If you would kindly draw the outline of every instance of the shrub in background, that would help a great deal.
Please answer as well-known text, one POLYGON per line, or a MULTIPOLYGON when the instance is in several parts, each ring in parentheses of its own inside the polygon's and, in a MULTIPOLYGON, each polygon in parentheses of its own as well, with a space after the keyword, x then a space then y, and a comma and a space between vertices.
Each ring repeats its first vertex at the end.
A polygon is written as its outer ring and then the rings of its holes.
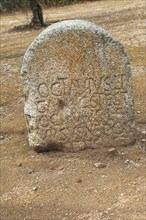
MULTIPOLYGON (((29 6, 29 0, 0 0, 0 12, 14 11, 20 8, 28 8, 29 6)), ((73 3, 87 1, 85 0, 38 0, 42 5, 47 6, 55 6, 71 4, 73 3)))
POLYGON ((6 12, 7 11, 12 11, 18 7, 19 3, 18 2, 20 1, 16 0, 0 0, 0 11, 6 12))

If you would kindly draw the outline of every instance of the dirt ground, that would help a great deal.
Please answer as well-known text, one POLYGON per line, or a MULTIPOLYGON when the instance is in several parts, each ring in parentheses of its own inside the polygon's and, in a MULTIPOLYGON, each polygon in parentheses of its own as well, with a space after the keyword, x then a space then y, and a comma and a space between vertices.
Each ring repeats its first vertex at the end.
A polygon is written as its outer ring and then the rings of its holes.
POLYGON ((37 29, 33 30, 22 27, 28 23, 31 16, 30 12, 1 15, 1 53, 1 61, 0 65, 1 71, 1 124, 0 128, 1 170, 1 209, 0 214, 1 220, 91 220, 146 220, 146 205, 145 164, 146 114, 146 84, 145 41, 144 18, 145 0, 103 0, 56 8, 44 9, 45 22, 52 23, 59 20, 81 18, 95 23, 102 27, 114 35, 125 47, 130 59, 131 63, 134 96, 135 100, 135 115, 137 123, 137 130, 135 134, 137 137, 137 141, 134 146, 116 148, 112 154, 108 148, 101 148, 94 150, 89 149, 75 153, 67 153, 55 151, 41 154, 37 154, 29 148, 25 121, 23 113, 23 97, 22 86, 20 76, 20 70, 24 54, 28 46, 33 40, 43 29, 37 29), (104 164, 103 168, 95 167, 100 162, 104 164))

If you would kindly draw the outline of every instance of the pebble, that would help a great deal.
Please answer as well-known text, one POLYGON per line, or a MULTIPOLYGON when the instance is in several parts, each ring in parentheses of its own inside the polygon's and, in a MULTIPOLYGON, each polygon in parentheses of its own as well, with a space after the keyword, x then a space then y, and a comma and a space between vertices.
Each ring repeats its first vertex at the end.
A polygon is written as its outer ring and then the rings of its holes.
POLYGON ((124 163, 127 164, 128 163, 134 165, 135 167, 139 167, 141 165, 137 163, 136 163, 132 160, 127 159, 127 161, 126 159, 124 163))
POLYGON ((100 177, 104 178, 107 176, 103 175, 100 177))
POLYGON ((94 163, 94 166, 98 168, 105 168, 106 166, 106 164, 104 163, 97 162, 99 163, 94 163))
POLYGON ((36 185, 34 188, 33 186, 33 191, 37 191, 38 187, 36 185))
POLYGON ((136 112, 139 114, 142 112, 138 111, 136 112))
POLYGON ((126 153, 125 152, 121 152, 121 155, 125 155, 126 153))
POLYGON ((124 164, 130 163, 128 162, 131 160, 127 159, 124 161, 124 164))
POLYGON ((146 142, 146 139, 142 139, 142 141, 141 139, 142 143, 146 142))
POLYGON ((64 166, 60 166, 59 169, 59 170, 63 170, 64 168, 64 166))
POLYGON ((95 188, 93 187, 89 187, 87 190, 87 191, 92 192, 94 192, 95 188))
POLYGON ((18 167, 22 167, 22 163, 21 162, 17 164, 18 167))
POLYGON ((109 150, 108 148, 108 153, 113 154, 113 155, 117 153, 116 149, 114 148, 110 148, 109 150))
POLYGON ((146 135, 146 131, 142 131, 142 134, 146 135))
POLYGON ((2 135, 0 135, 0 140, 4 140, 6 138, 2 135))
POLYGON ((82 183, 82 179, 78 178, 80 179, 77 179, 77 183, 82 183))
POLYGON ((32 169, 30 169, 26 172, 29 174, 35 173, 34 172, 34 170, 32 169))

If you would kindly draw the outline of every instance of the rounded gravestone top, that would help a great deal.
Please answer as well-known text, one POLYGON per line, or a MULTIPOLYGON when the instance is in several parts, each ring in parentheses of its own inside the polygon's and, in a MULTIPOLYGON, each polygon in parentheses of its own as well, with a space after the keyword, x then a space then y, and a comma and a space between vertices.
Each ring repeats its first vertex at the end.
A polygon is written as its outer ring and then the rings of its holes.
POLYGON ((108 146, 126 145, 134 142, 134 116, 130 66, 128 58, 124 50, 123 46, 106 31, 100 27, 93 24, 87 21, 79 20, 69 20, 57 23, 50 26, 39 35, 30 46, 26 52, 23 63, 21 73, 23 79, 25 99, 25 106, 24 110, 27 120, 29 140, 30 146, 37 150, 44 150, 54 148, 71 151, 77 151, 88 147, 95 148, 99 146, 108 146))

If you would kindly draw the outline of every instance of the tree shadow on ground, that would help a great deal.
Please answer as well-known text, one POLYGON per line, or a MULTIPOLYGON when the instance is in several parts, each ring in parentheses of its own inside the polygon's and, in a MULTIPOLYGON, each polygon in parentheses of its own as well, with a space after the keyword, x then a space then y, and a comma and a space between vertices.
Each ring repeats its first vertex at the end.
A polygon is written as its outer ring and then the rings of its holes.
MULTIPOLYGON (((61 20, 48 21, 42 26, 31 26, 31 24, 27 24, 16 26, 10 29, 9 32, 20 32, 30 30, 36 30, 43 29, 55 23, 63 21, 69 20, 71 19, 65 19, 61 20)), ((75 20, 75 18, 72 18, 72 20, 75 20)), ((84 18, 87 19, 87 17, 84 18)))
POLYGON ((9 32, 20 32, 30 30, 36 30, 43 29, 51 25, 60 21, 61 20, 54 20, 56 21, 51 21, 47 22, 42 26, 32 26, 29 24, 22 25, 16 26, 9 30, 9 32))

